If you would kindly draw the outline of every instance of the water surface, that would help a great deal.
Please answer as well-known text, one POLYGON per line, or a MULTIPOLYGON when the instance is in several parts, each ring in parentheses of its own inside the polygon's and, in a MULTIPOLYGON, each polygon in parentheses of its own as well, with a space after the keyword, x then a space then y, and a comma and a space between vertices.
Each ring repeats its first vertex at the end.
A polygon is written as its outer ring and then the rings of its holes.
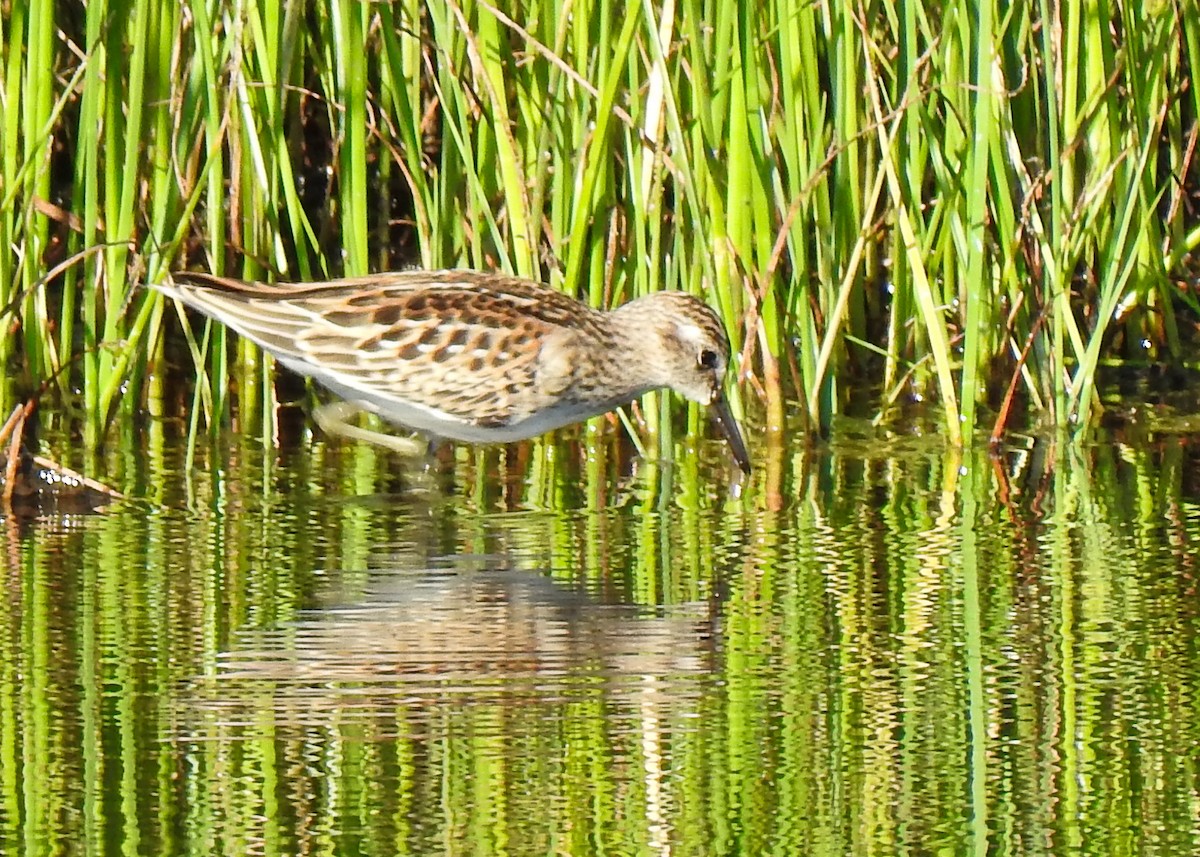
POLYGON ((306 438, 278 450, 224 436, 187 464, 169 426, 95 461, 68 462, 102 476, 129 496, 94 515, 45 508, 32 517, 7 516, 0 539, 6 595, 0 602, 0 854, 920 854, 1184 854, 1200 852, 1197 686, 1197 463, 1181 437, 1149 437, 1143 447, 1062 448, 1049 443, 961 460, 935 440, 841 436, 817 450, 761 449, 755 480, 737 490, 718 444, 669 466, 631 465, 602 443, 447 454, 426 473, 371 447, 306 438))

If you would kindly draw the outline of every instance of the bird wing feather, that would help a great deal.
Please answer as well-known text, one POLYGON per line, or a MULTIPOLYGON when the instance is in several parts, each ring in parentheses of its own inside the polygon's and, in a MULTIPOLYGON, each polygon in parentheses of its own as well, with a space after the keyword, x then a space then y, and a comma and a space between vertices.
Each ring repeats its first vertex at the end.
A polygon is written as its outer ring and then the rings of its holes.
POLYGON ((388 399, 444 414, 475 426, 503 426, 531 416, 564 392, 574 380, 578 368, 579 304, 559 292, 516 278, 481 288, 469 281, 457 282, 450 272, 411 272, 345 280, 318 286, 264 286, 194 273, 178 274, 160 290, 228 325, 301 373, 342 388, 358 391, 368 400, 388 399))

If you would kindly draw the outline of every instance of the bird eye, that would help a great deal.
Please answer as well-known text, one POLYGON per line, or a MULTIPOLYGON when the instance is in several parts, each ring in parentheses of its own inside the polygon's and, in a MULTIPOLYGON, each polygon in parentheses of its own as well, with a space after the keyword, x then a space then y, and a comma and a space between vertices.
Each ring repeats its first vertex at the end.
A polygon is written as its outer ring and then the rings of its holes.
POLYGON ((704 349, 699 353, 698 364, 701 368, 708 369, 715 369, 718 363, 718 355, 713 349, 704 349))

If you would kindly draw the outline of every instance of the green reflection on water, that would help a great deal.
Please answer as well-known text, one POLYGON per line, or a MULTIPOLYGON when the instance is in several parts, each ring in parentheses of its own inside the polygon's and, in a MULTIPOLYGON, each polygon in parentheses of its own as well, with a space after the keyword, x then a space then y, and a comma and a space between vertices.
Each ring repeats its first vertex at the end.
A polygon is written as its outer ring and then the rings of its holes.
POLYGON ((601 436, 583 446, 453 451, 430 473, 405 471, 393 457, 363 446, 301 442, 285 454, 237 443, 208 450, 186 473, 163 437, 92 463, 133 498, 98 514, 9 519, 1 539, 7 597, 0 601, 0 853, 285 854, 554 854, 1196 853, 1198 845, 1194 504, 1186 446, 1168 441, 1143 449, 1039 450, 963 460, 919 446, 838 444, 812 457, 776 449, 740 499, 715 474, 716 457, 628 475, 601 436))

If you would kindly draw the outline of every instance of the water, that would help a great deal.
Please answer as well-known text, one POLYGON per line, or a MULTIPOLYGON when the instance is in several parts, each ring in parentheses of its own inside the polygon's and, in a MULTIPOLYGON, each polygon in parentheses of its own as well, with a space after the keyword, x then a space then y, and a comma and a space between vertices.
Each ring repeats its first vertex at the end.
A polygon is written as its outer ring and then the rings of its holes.
MULTIPOLYGON (((1187 854, 1200 852, 1197 686, 1197 464, 1182 438, 1080 449, 1044 444, 961 460, 935 440, 855 440, 849 431, 821 450, 758 449, 759 474, 738 495, 719 444, 670 468, 641 467, 633 476, 608 446, 458 451, 425 475, 370 447, 302 438, 277 451, 227 436, 186 465, 183 446, 162 428, 84 466, 130 496, 93 515, 66 508, 6 519, 0 535, 0 854, 747 854, 1187 854)), ((46 451, 71 449, 51 432, 46 451)))

